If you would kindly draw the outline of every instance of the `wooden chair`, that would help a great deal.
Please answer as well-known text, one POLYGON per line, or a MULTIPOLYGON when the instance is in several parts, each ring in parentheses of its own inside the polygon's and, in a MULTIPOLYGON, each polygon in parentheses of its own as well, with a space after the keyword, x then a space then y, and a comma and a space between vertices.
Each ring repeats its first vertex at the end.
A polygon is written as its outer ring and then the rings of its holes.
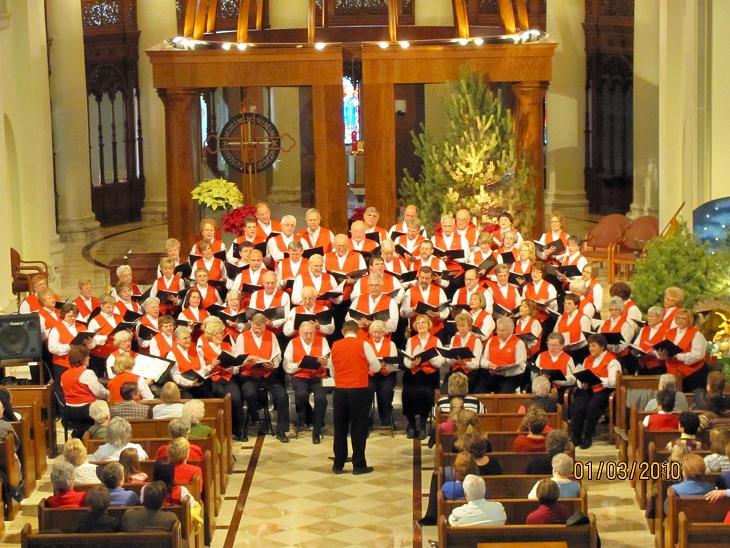
POLYGON ((58 450, 56 428, 56 416, 54 398, 54 381, 52 380, 44 385, 27 385, 5 386, 10 391, 13 404, 22 406, 33 405, 37 400, 40 404, 42 421, 45 427, 46 445, 46 452, 49 457, 53 458, 58 455, 58 450))
POLYGON ((614 245, 611 252, 612 258, 609 277, 614 281, 618 273, 619 279, 625 265, 628 278, 628 273, 636 262, 639 257, 645 256, 647 243, 658 236, 658 229, 651 223, 643 221, 637 224, 633 223, 628 227, 620 241, 614 245))
POLYGON ((180 524, 176 524, 171 532, 114 533, 84 534, 76 534, 62 533, 58 534, 38 533, 33 533, 30 524, 26 524, 21 531, 21 548, 97 548, 101 546, 112 546, 116 548, 138 548, 142 545, 146 548, 182 548, 180 524))
POLYGON ((157 270, 160 259, 165 255, 162 253, 136 253, 128 253, 127 256, 114 258, 108 266, 110 274, 110 285, 115 286, 118 281, 116 270, 120 265, 127 264, 132 268, 133 278, 136 283, 146 285, 151 285, 157 278, 157 270))
MULTIPOLYGON (((524 419, 525 415, 517 413, 494 413, 490 412, 486 414, 480 414, 477 416, 482 430, 486 432, 499 431, 517 431, 520 427, 524 419)), ((560 408, 556 413, 546 413, 546 424, 554 429, 566 429, 562 419, 562 411, 560 408)), ((436 418, 437 424, 441 421, 447 418, 446 414, 439 414, 436 418)))
POLYGON ((718 546, 726 546, 730 545, 730 525, 720 522, 707 522, 705 516, 696 520, 690 520, 685 511, 680 511, 678 519, 678 533, 677 540, 679 548, 715 548, 718 546))
MULTIPOLYGON (((4 440, 0 442, 0 468, 5 472, 9 486, 16 486, 20 485, 21 479, 21 470, 16 455, 17 446, 14 436, 9 436, 4 440)), ((13 521, 20 510, 20 504, 10 496, 10 502, 4 505, 4 516, 6 521, 13 521)))
POLYGON ((35 480, 40 479, 47 469, 46 426, 43 422, 40 405, 39 401, 35 401, 34 404, 29 406, 21 405, 14 406, 14 410, 22 415, 24 419, 28 422, 29 428, 30 441, 33 452, 34 470, 35 480))
POLYGON ((669 489, 667 496, 667 514, 664 526, 665 538, 665 546, 673 548, 678 543, 679 517, 679 513, 683 512, 687 520, 693 521, 712 522, 721 523, 730 509, 730 499, 724 498, 717 502, 713 503, 704 500, 703 496, 693 496, 681 497, 677 496, 673 489, 669 489))
MULTIPOLYGON (((624 228, 621 224, 608 222, 601 222, 593 227, 585 237, 582 248, 582 254, 591 262, 595 262, 608 265, 611 265, 613 247, 620 241, 623 234, 624 228)), ((613 283, 612 270, 610 267, 608 270, 608 281, 609 285, 613 283)))
MULTIPOLYGON (((36 485, 36 470, 33 446, 31 439, 31 428, 30 421, 26 416, 20 420, 11 422, 22 448, 20 454, 23 478, 23 493, 26 498, 30 496, 35 489, 36 485)), ((39 457, 44 459, 44 456, 39 457)))
POLYGON ((12 282, 12 293, 16 296, 18 307, 21 302, 21 294, 30 292, 30 278, 37 274, 42 274, 48 277, 48 264, 42 261, 27 261, 22 259, 19 252, 11 247, 10 250, 11 276, 12 282))
MULTIPOLYGON (((504 508, 507 517, 506 524, 513 525, 518 525, 525 524, 528 515, 538 508, 539 504, 538 501, 525 498, 496 498, 490 497, 489 500, 493 502, 499 502, 504 508)), ((572 498, 560 499, 559 503, 567 507, 570 511, 571 515, 578 511, 583 512, 587 512, 587 499, 584 489, 579 498, 572 498)), ((453 509, 465 504, 466 500, 460 500, 444 501, 441 496, 440 500, 442 505, 438 515, 447 518, 453 509)))
POLYGON ((598 543, 598 535, 594 514, 589 514, 589 524, 569 527, 564 525, 521 525, 487 526, 452 527, 448 525, 446 517, 442 516, 438 521, 439 541, 439 548, 472 548, 487 539, 493 543, 513 543, 517 546, 525 546, 532 543, 552 541, 557 542, 565 542, 569 548, 595 548, 598 543))
POLYGON ((619 371, 616 376, 616 388, 609 398, 609 409, 614 409, 613 434, 613 439, 619 451, 619 459, 626 462, 629 440, 628 404, 627 403, 628 391, 632 389, 644 389, 657 390, 660 375, 624 375, 619 371))
MULTIPOLYGON (((528 466, 535 458, 548 456, 546 452, 534 452, 536 453, 494 451, 489 453, 490 459, 495 459, 500 465, 504 474, 509 475, 526 475, 526 471, 528 466)), ((446 451, 442 451, 440 448, 435 451, 436 463, 436 468, 442 468, 452 464, 457 454, 446 451)), ((567 452, 575 459, 574 449, 571 445, 571 451, 567 452)), ((534 478, 538 476, 530 476, 534 478)))

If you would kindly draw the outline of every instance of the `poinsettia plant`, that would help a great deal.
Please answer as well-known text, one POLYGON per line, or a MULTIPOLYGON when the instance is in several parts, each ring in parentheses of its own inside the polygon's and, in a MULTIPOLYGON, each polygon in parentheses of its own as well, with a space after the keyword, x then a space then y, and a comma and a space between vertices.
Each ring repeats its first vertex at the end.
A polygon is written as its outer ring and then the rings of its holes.
POLYGON ((244 205, 231 210, 229 210, 221 219, 221 228, 227 232, 231 233, 237 236, 243 235, 245 226, 245 221, 246 217, 255 217, 255 207, 251 205, 244 205))
POLYGON ((226 209, 239 206, 243 203, 243 196, 236 183, 227 180, 222 178, 203 180, 191 193, 192 199, 214 211, 222 208, 226 209))
POLYGON ((364 220, 364 215, 365 207, 360 206, 353 209, 353 212, 349 220, 350 223, 360 220, 360 221, 364 220))

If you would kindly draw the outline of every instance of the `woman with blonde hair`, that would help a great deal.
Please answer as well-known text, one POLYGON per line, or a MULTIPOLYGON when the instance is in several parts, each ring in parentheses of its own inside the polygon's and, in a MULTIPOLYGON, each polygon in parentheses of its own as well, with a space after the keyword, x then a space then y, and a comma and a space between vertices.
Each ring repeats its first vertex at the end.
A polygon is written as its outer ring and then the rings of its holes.
POLYGON ((440 368, 445 359, 436 352, 436 348, 439 343, 437 337, 431 334, 432 322, 428 315, 419 314, 414 321, 415 334, 407 340, 405 353, 409 356, 413 356, 414 360, 405 356, 404 363, 406 370, 403 377, 403 412, 408 421, 407 432, 407 439, 419 438, 424 440, 426 436, 426 422, 430 412, 434 391, 438 388, 440 375, 440 368), (422 359, 419 355, 429 353, 428 359, 422 359), (416 427, 416 416, 420 418, 416 427))
POLYGON ((99 483, 100 481, 97 475, 97 466, 87 461, 87 449, 79 438, 71 438, 64 444, 63 453, 64 460, 74 467, 73 481, 76 483, 99 483))
POLYGON ((730 428, 722 428, 716 427, 711 429, 709 434, 710 448, 710 454, 704 457, 705 464, 707 472, 726 472, 730 471, 730 428))
MULTIPOLYGON (((526 282, 536 258, 535 253, 535 246, 533 242, 529 241, 523 241, 519 246, 517 259, 512 264, 510 268, 510 272, 523 279, 523 282, 526 282)), ((521 281, 520 286, 525 285, 521 281)))
POLYGON ((681 380, 682 392, 692 392, 698 389, 705 388, 708 376, 708 369, 705 359, 707 348, 707 341, 701 332, 694 325, 694 313, 685 307, 676 312, 674 319, 675 327, 668 329, 665 335, 666 340, 671 341, 680 348, 681 352, 671 357, 663 352, 658 352, 657 357, 665 360, 667 372, 676 376, 681 380))
POLYGON ((450 349, 468 349, 472 354, 472 358, 450 359, 445 360, 450 369, 444 379, 443 391, 447 384, 450 380, 451 376, 459 372, 466 376, 468 380, 468 391, 472 392, 478 384, 480 379, 480 371, 479 362, 483 349, 483 345, 479 336, 472 331, 473 319, 469 312, 463 311, 458 314, 455 318, 456 332, 451 339, 449 346, 450 349))
POLYGON ((135 358, 130 355, 127 354, 118 356, 114 365, 115 376, 107 385, 110 395, 110 400, 112 404, 119 403, 123 400, 121 393, 121 387, 126 383, 136 383, 138 387, 141 398, 145 400, 150 400, 154 398, 147 380, 140 376, 132 373, 135 363, 135 358))
POLYGON ((181 394, 178 385, 169 380, 161 389, 160 396, 162 403, 154 406, 152 410, 152 419, 165 419, 178 418, 182 416, 183 403, 181 401, 181 394))
POLYGON ((454 459, 453 465, 444 470, 445 476, 451 478, 442 484, 442 493, 445 500, 459 500, 464 498, 464 494, 462 482, 468 474, 478 474, 478 469, 475 461, 472 455, 467 451, 460 451, 454 459))

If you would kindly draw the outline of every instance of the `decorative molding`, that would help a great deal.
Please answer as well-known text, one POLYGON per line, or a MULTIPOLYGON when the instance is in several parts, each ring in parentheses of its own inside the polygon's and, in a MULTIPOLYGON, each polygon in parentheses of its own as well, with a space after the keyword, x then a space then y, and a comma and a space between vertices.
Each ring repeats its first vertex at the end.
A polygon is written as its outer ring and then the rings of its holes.
POLYGON ((141 210, 142 222, 167 222, 167 199, 145 199, 144 205, 141 210))
POLYGON ((61 242, 86 241, 91 241, 101 235, 100 224, 92 214, 88 216, 64 219, 58 219, 57 230, 61 242))

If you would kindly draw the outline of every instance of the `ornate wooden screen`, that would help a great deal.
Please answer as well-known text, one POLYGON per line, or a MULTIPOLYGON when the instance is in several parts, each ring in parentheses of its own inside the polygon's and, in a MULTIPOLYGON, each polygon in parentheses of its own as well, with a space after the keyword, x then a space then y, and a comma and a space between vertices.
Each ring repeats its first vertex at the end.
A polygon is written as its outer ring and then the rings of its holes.
POLYGON ((587 61, 587 108, 585 138, 586 142, 586 190, 591 212, 606 214, 614 212, 624 213, 630 209, 633 193, 633 46, 634 0, 586 0, 585 34, 587 61))
MULTIPOLYGON (((470 22, 475 25, 484 26, 498 27, 502 26, 502 22, 499 9, 500 0, 468 0, 467 7, 470 22)), ((546 0, 526 0, 527 13, 529 17, 530 27, 534 29, 544 30, 546 19, 546 0)))
POLYGON ((138 37, 136 14, 136 0, 81 0, 84 35, 91 161, 92 207, 97 219, 103 226, 139 220, 144 198, 144 170, 142 152, 142 130, 139 110, 138 59, 138 37))
MULTIPOLYGON (((353 26, 388 25, 388 0, 317 0, 317 13, 320 26, 353 26)), ((398 20, 401 25, 414 25, 415 0, 398 0, 398 20)))

